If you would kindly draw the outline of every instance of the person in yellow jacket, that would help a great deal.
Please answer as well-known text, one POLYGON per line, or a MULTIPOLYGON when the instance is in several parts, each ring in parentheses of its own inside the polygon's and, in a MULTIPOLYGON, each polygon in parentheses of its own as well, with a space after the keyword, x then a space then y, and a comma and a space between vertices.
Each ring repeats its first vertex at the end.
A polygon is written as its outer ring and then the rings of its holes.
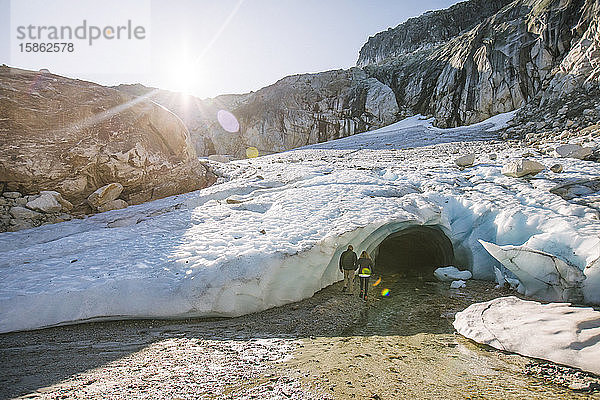
POLYGON ((367 252, 363 251, 357 261, 358 271, 359 269, 360 287, 360 293, 359 295, 362 300, 367 300, 367 293, 368 289, 369 279, 372 274, 373 266, 373 262, 367 252))

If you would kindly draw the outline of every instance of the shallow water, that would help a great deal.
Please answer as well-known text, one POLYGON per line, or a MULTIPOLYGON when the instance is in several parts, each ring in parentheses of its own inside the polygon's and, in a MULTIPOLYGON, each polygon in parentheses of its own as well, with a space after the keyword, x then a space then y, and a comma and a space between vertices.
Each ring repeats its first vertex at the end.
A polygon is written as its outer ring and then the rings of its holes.
POLYGON ((569 389, 523 374, 524 366, 533 360, 481 346, 453 333, 452 323, 454 314, 474 302, 498 296, 497 291, 488 283, 469 281, 466 289, 448 290, 449 283, 432 282, 416 279, 403 279, 397 276, 386 276, 370 296, 370 305, 359 323, 346 331, 347 337, 323 337, 306 343, 296 354, 290 366, 299 370, 302 375, 310 374, 309 384, 329 398, 400 398, 423 399, 441 398, 446 399, 476 398, 495 399, 557 399, 600 398, 598 394, 593 396, 575 393, 569 389), (389 297, 381 296, 381 289, 390 289, 389 297))
POLYGON ((484 301, 509 293, 495 290, 490 282, 469 281, 466 289, 450 290, 448 284, 386 275, 378 286, 371 288, 368 303, 342 293, 338 283, 303 301, 234 319, 169 321, 144 320, 91 323, 0 335, 0 399, 23 395, 27 398, 150 399, 194 398, 223 399, 257 398, 264 399, 347 399, 352 398, 411 399, 565 399, 600 398, 598 394, 592 396, 578 393, 522 373, 530 359, 482 347, 453 333, 452 324, 454 313, 477 301, 484 301), (381 296, 381 289, 390 289, 389 297, 381 296))

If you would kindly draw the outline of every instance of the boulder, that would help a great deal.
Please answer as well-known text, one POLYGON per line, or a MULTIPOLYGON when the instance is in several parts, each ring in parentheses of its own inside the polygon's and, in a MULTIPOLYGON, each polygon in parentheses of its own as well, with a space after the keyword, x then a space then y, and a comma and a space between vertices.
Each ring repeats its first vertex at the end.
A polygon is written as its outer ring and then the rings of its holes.
POLYGON ((563 170, 563 166, 560 164, 555 164, 550 167, 550 170, 555 173, 561 173, 563 170))
POLYGON ((594 149, 575 144, 565 144, 567 145, 558 146, 555 150, 557 156, 563 158, 573 158, 582 160, 591 155, 594 149))
POLYGON ((473 165, 475 160, 475 155, 476 154, 472 153, 460 157, 454 160, 455 164, 460 167, 468 167, 473 165))
POLYGON ((434 275, 438 280, 442 281, 446 281, 465 280, 471 279, 472 275, 471 271, 462 271, 453 266, 446 267, 442 267, 438 268, 434 271, 434 275))
POLYGON ((97 208, 99 212, 104 212, 126 208, 129 204, 127 202, 121 199, 116 199, 111 201, 104 203, 97 208))
POLYGON ((48 192, 45 193, 33 200, 26 203, 27 208, 45 213, 56 213, 61 211, 63 207, 60 203, 55 196, 48 192))
POLYGON ((10 231, 17 231, 21 230, 28 229, 35 227, 35 223, 31 220, 25 219, 15 219, 11 220, 10 225, 8 229, 10 231))
POLYGON ((22 197, 21 193, 17 192, 5 192, 2 194, 5 198, 12 199, 16 199, 22 197))
MULTIPOLYGON (((129 201, 131 197, 147 201, 201 189, 213 183, 215 179, 198 160, 188 132, 181 120, 165 108, 145 98, 137 98, 119 90, 80 80, 67 78, 52 74, 0 66, 0 108, 5 118, 0 118, 0 182, 6 182, 6 192, 36 193, 54 187, 65 200, 80 207, 94 190, 110 182, 119 182, 123 187, 122 199, 129 201), (135 196, 150 189, 150 196, 135 196)), ((64 209, 70 208, 65 202, 64 209)))
POLYGON ((21 206, 15 206, 10 208, 9 212, 12 217, 18 220, 31 219, 39 219, 43 217, 43 214, 21 206))
POLYGON ((583 179, 563 184, 558 185, 550 189, 550 192, 560 196, 566 200, 571 200, 583 196, 587 196, 593 193, 600 191, 600 179, 596 178, 592 179, 583 179))
POLYGON ((123 186, 119 183, 110 183, 110 184, 103 186, 92 193, 87 199, 88 203, 94 208, 98 208, 107 203, 111 202, 116 199, 120 196, 123 190, 123 186))
POLYGON ((544 165, 536 161, 527 159, 519 159, 510 162, 502 167, 501 173, 506 176, 519 178, 528 175, 533 176, 537 174, 545 169, 544 165))

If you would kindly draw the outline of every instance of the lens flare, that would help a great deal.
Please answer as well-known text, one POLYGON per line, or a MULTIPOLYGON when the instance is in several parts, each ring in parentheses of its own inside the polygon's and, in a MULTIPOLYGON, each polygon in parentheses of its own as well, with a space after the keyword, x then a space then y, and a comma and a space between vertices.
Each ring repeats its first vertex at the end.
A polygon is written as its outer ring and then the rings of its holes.
POLYGON ((255 147, 248 147, 246 150, 246 154, 247 158, 255 158, 259 156, 259 152, 257 148, 255 147))
POLYGON ((217 113, 217 119, 222 128, 226 131, 231 133, 235 133, 239 131, 239 123, 237 119, 231 112, 224 110, 219 110, 217 113))
POLYGON ((385 288, 385 289, 382 290, 381 293, 382 296, 387 297, 390 295, 390 289, 385 288))
POLYGON ((377 286, 381 283, 382 279, 380 276, 376 281, 376 282, 373 283, 373 286, 377 286))

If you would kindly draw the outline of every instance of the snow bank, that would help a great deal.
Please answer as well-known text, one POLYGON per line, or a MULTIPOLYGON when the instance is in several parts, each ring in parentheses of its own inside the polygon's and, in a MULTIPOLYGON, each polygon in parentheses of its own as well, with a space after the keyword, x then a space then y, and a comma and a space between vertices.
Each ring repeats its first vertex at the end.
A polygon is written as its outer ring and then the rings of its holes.
MULTIPOLYGON (((319 145, 330 149, 309 148, 248 160, 218 165, 228 181, 196 192, 58 224, 12 233, 0 233, 0 333, 92 319, 167 318, 241 315, 309 297, 322 288, 342 278, 336 266, 340 254, 351 242, 357 250, 372 252, 389 235, 415 225, 434 225, 452 241, 457 265, 465 266, 477 279, 494 279, 494 268, 506 269, 481 246, 479 239, 500 245, 522 245, 551 254, 584 272, 586 278, 583 289, 589 302, 600 302, 600 224, 597 210, 568 202, 548 190, 557 184, 548 170, 529 180, 510 178, 500 173, 503 162, 519 156, 523 149, 511 149, 508 144, 475 140, 488 137, 489 123, 478 127, 448 130, 452 142, 406 150, 335 149, 340 141, 319 145), (453 162, 457 154, 476 153, 480 162, 463 172, 453 162), (497 153, 498 161, 488 160, 487 153, 497 153), (462 133, 471 141, 460 142, 462 133)), ((564 181, 600 176, 600 170, 594 162, 564 159, 565 172, 560 175, 564 181)), ((375 148, 385 147, 386 140, 396 134, 402 137, 417 137, 426 127, 405 127, 387 132, 385 137, 370 136, 375 148)), ((431 129, 419 144, 432 135, 444 138, 447 130, 431 129)), ((535 155, 538 161, 551 165, 556 160, 535 155)), ((368 135, 357 135, 356 143, 360 144, 368 135)))
POLYGON ((556 363, 568 365, 600 375, 600 313, 590 308, 573 307, 565 303, 542 304, 537 302, 521 300, 515 297, 502 297, 483 303, 473 304, 455 316, 454 326, 458 333, 479 343, 485 344, 501 350, 518 353, 522 355, 548 360, 556 363))
POLYGON ((487 120, 468 126, 444 129, 433 126, 434 118, 428 118, 422 115, 416 115, 387 126, 374 130, 324 143, 316 144, 303 147, 303 149, 369 149, 373 150, 396 149, 402 149, 432 145, 442 143, 473 141, 477 141, 494 138, 493 132, 507 126, 507 122, 513 118, 516 111, 497 115, 487 120))

